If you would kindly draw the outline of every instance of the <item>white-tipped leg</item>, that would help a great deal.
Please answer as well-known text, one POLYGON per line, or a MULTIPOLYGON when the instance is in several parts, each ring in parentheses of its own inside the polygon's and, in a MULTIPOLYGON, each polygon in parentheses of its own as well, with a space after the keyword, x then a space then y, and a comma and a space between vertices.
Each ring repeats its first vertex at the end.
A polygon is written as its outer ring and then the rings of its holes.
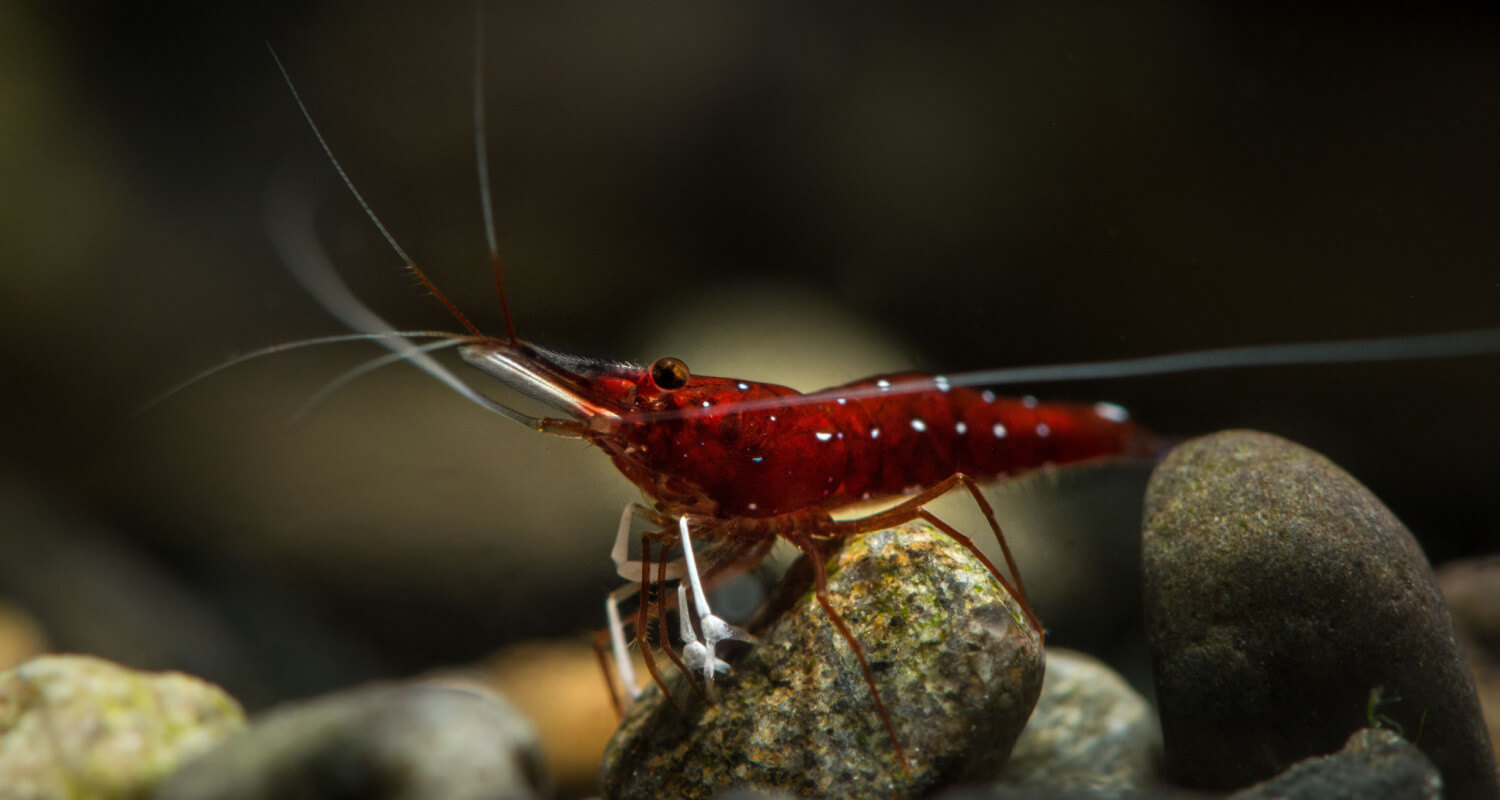
POLYGON ((678 584, 680 622, 684 643, 684 662, 692 669, 702 670, 705 683, 711 690, 716 672, 728 672, 729 665, 716 657, 716 645, 724 640, 754 641, 754 637, 744 630, 730 624, 712 612, 702 585, 690 539, 688 519, 684 516, 679 518, 679 529, 688 581, 692 588, 694 612, 703 635, 700 641, 687 617, 687 596, 682 584, 678 584))
POLYGON ((622 513, 617 532, 617 536, 611 551, 611 556, 617 568, 617 574, 626 580, 638 584, 642 582, 644 571, 643 562, 630 560, 629 553, 631 528, 637 509, 636 503, 627 503, 622 513))
POLYGON ((631 584, 615 589, 606 598, 606 611, 609 639, 617 673, 625 692, 632 701, 639 699, 641 692, 626 643, 623 625, 618 606, 621 601, 635 594, 639 588, 639 584, 631 584))
POLYGON ((708 692, 712 695, 714 685, 713 680, 714 674, 727 673, 730 668, 728 664, 714 656, 711 649, 704 641, 700 640, 687 614, 688 604, 685 586, 680 582, 677 587, 679 606, 680 635, 683 643, 682 654, 684 663, 689 670, 702 671, 708 692))
MULTIPOLYGON (((611 556, 617 568, 617 574, 624 579, 636 583, 644 583, 645 565, 643 561, 629 559, 629 551, 632 540, 631 531, 633 521, 644 509, 635 502, 627 503, 623 511, 617 531, 617 536, 611 551, 611 556)), ((674 579, 683 577, 683 566, 680 560, 667 563, 664 578, 674 579)))

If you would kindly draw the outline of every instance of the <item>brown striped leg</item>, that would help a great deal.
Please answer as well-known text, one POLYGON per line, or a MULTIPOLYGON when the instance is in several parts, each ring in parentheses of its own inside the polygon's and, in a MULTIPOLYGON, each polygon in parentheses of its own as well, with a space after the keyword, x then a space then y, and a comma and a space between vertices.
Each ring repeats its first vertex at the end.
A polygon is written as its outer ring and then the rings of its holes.
POLYGON ((617 682, 615 671, 611 669, 607 654, 610 631, 606 629, 595 632, 591 639, 591 643, 614 709, 619 719, 624 717, 624 706, 621 695, 621 690, 617 682))
MULTIPOLYGON (((650 641, 652 630, 649 617, 649 609, 654 603, 659 604, 663 586, 659 583, 650 581, 642 584, 641 599, 637 609, 635 628, 635 642, 653 681, 671 704, 680 711, 680 707, 676 702, 661 675, 651 650, 650 641)), ((647 531, 641 534, 642 559, 644 564, 651 564, 650 551, 651 542, 663 533, 647 531)))

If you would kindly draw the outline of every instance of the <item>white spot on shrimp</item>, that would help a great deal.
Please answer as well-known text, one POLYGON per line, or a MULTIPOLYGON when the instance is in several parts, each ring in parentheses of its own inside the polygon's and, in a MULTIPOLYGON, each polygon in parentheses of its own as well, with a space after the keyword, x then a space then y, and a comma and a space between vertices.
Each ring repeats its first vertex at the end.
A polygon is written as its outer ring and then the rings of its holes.
POLYGON ((1026 395, 1021 398, 1022 405, 1028 409, 1032 409, 1036 408, 1039 402, 1035 396, 1030 395, 1026 395))
POLYGON ((1005 426, 999 422, 995 422, 992 427, 992 433, 997 438, 1002 438, 1006 437, 1008 432, 1005 426))
POLYGON ((924 432, 927 428, 925 421, 919 418, 914 418, 909 422, 912 429, 918 432, 924 432))
POLYGON ((845 405, 847 402, 847 398, 840 397, 836 399, 837 405, 845 405))
POLYGON ((891 385, 890 381, 883 379, 879 379, 876 383, 877 387, 883 390, 887 390, 890 389, 891 385))
POLYGON ((1051 432, 1051 429, 1049 425, 1045 423, 1038 423, 1035 428, 1036 436, 1044 438, 1050 436, 1051 432))
POLYGON ((875 427, 870 430, 870 439, 877 439, 881 436, 881 431, 879 427, 875 427))
POLYGON ((843 432, 839 432, 835 435, 837 439, 842 440, 845 438, 843 432))
POLYGON ((1116 404, 1107 402, 1100 402, 1095 404, 1094 409, 1095 414, 1102 418, 1113 422, 1122 423, 1129 419, 1129 412, 1124 408, 1116 404))
POLYGON ((711 406, 711 401, 707 400, 705 400, 701 402, 702 407, 706 408, 711 406))
POLYGON ((829 441, 833 438, 833 434, 828 432, 817 432, 814 434, 818 441, 823 442, 829 441))
POLYGON ((769 421, 773 422, 777 421, 777 417, 775 415, 771 415, 770 417, 769 415, 769 421))
POLYGON ((861 499, 866 500, 870 499, 872 495, 869 491, 861 493, 861 499))
POLYGON ((753 502, 747 504, 747 510, 754 511, 758 509, 758 504, 753 502))
POLYGON ((750 385, 745 382, 738 382, 736 385, 739 390, 743 391, 747 391, 750 389, 750 385))
POLYGON ((934 377, 934 384, 937 389, 942 392, 947 392, 952 388, 949 379, 945 376, 940 375, 934 377))
POLYGON ((988 390, 981 391, 981 399, 987 403, 994 403, 997 399, 997 395, 992 391, 988 390))
POLYGON ((764 456, 755 456, 751 458, 752 462, 758 464, 764 461, 764 456))
POLYGON ((960 421, 955 424, 955 430, 957 434, 961 435, 965 435, 968 431, 968 427, 966 423, 962 421, 960 421))

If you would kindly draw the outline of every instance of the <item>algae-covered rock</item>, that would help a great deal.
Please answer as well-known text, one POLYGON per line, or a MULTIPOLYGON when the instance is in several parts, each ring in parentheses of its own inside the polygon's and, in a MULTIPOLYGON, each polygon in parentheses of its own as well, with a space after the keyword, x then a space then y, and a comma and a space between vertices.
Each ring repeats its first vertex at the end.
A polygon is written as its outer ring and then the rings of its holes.
POLYGON ((1002 784, 1029 787, 1123 789, 1143 787, 1155 781, 1159 775, 1160 733, 1153 708, 1118 673, 1089 655, 1059 648, 1048 648, 1046 656, 1046 674, 1037 706, 1016 744, 1002 774, 1002 784))
POLYGON ((549 794, 533 728, 503 698, 476 685, 418 683, 407 685, 372 685, 282 707, 257 718, 250 728, 180 771, 160 787, 153 800, 280 800, 284 798, 361 798, 365 800, 531 800, 549 794))
POLYGON ((719 701, 710 706, 679 679, 672 690, 680 711, 653 688, 631 710, 607 750, 602 775, 605 795, 613 800, 637 798, 710 798, 735 786, 787 792, 810 799, 840 797, 915 797, 944 782, 996 775, 1037 700, 1043 673, 1042 635, 1028 624, 1017 603, 964 548, 926 525, 914 524, 855 538, 830 560, 828 586, 834 605, 863 646, 910 763, 910 773, 903 773, 854 655, 816 601, 803 570, 794 569, 781 593, 794 601, 728 675, 718 678, 719 701))
POLYGON ((189 759, 203 753, 243 725, 244 715, 238 703, 217 687, 182 673, 144 673, 89 656, 42 656, 0 675, 0 796, 44 800, 106 800, 138 798, 189 759))
POLYGON ((1229 432, 1194 440, 1174 450, 1154 473, 1146 499, 1143 557, 1146 617, 1163 732, 1167 777, 1193 786, 1227 789, 1266 779, 1305 758, 1339 750, 1351 733, 1375 719, 1404 731, 1441 770, 1451 798, 1496 798, 1495 765, 1473 686, 1455 640, 1453 626, 1422 550, 1400 522, 1364 487, 1325 458, 1283 439, 1255 432, 1229 432))

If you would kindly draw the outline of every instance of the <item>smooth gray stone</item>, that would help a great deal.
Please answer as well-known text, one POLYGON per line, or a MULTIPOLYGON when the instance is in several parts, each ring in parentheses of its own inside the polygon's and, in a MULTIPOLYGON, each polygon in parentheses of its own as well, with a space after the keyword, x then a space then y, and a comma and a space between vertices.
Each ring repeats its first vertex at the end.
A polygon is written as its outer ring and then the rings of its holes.
POLYGON ((501 696, 475 687, 427 683, 401 685, 377 684, 277 708, 254 720, 250 728, 184 767, 157 790, 153 800, 325 800, 356 797, 366 800, 534 800, 551 793, 533 728, 501 696))
POLYGON ((1144 518, 1143 573, 1147 627, 1164 738, 1167 778, 1191 786, 1231 790, 1272 776, 1304 758, 1340 750, 1349 734, 1378 718, 1405 731, 1440 769, 1452 799, 1496 798, 1495 763, 1473 686, 1454 636, 1453 625, 1421 548, 1397 519, 1360 484, 1322 456, 1283 439, 1257 432, 1233 431, 1193 440, 1174 450, 1157 469, 1148 488, 1144 518), (1375 694, 1384 700, 1371 710, 1375 694))

